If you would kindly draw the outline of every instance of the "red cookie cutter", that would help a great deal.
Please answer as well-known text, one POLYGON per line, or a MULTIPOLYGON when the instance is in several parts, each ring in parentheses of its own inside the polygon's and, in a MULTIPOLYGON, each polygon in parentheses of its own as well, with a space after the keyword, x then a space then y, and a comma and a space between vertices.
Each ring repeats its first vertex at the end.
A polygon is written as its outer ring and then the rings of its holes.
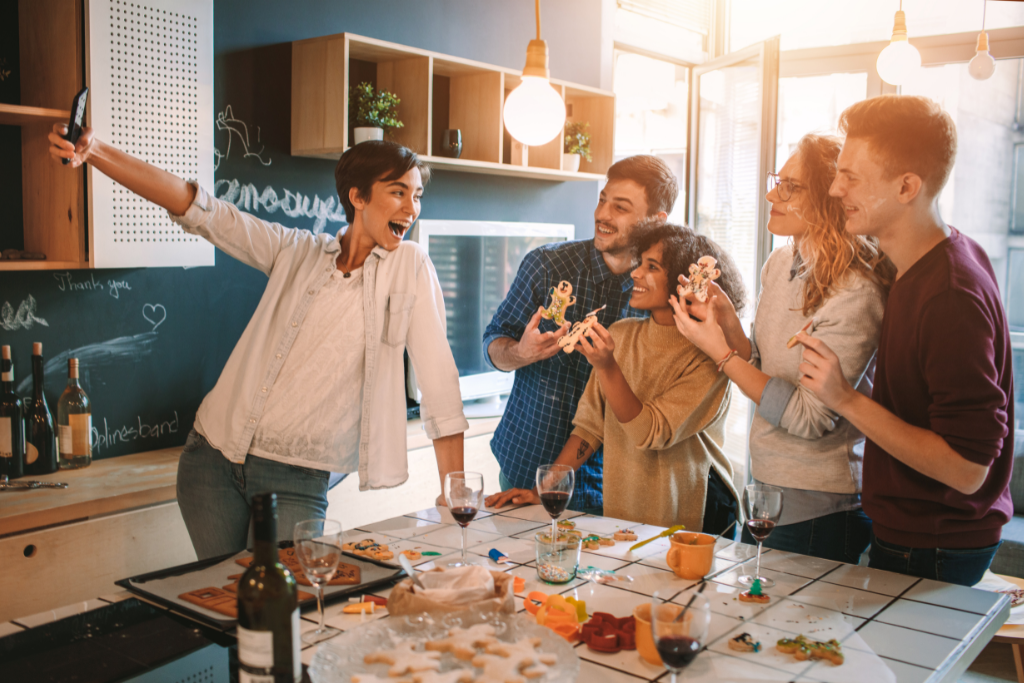
POLYGON ((595 612, 589 622, 582 626, 581 639, 593 650, 605 653, 615 653, 621 650, 636 650, 635 640, 636 622, 633 616, 619 618, 607 613, 595 612))

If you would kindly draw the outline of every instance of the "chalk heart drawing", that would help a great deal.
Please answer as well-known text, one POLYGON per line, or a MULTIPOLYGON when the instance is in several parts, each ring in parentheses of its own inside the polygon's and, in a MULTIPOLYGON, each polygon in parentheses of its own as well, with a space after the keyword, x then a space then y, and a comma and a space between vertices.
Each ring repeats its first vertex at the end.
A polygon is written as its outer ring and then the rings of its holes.
POLYGON ((147 304, 143 305, 142 314, 145 319, 153 325, 152 331, 155 331, 165 320, 167 315, 165 307, 161 304, 147 304))

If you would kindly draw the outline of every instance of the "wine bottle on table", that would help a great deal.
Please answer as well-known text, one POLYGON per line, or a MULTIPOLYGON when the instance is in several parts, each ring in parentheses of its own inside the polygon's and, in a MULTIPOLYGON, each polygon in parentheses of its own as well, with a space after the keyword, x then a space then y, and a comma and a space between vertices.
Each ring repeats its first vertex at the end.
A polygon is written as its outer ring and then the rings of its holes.
POLYGON ((26 437, 25 475, 49 474, 58 471, 58 453, 53 418, 43 392, 44 378, 44 367, 41 343, 37 342, 33 344, 32 366, 33 382, 33 393, 31 398, 25 400, 25 431, 26 437))
POLYGON ((295 683, 301 679, 300 626, 296 582, 291 572, 279 561, 277 545, 277 524, 276 493, 254 495, 252 503, 254 546, 253 563, 241 577, 237 590, 239 683, 295 683))
POLYGON ((88 466, 92 460, 91 443, 92 430, 91 415, 91 402, 79 383, 79 364, 77 358, 69 358, 68 363, 68 380, 66 388, 58 400, 57 417, 58 427, 59 461, 61 469, 76 469, 88 466))
POLYGON ((4 345, 0 357, 0 474, 12 479, 22 476, 24 472, 25 446, 22 402, 14 392, 13 363, 9 346, 4 345))

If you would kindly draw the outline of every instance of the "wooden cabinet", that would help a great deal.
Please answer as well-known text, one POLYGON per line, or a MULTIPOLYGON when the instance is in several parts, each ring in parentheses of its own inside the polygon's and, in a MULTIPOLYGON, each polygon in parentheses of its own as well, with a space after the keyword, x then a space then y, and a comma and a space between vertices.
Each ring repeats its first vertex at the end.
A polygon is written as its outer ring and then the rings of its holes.
POLYGON ((46 253, 47 261, 0 261, 0 271, 80 268, 88 266, 85 235, 84 171, 80 168, 72 171, 57 164, 49 157, 47 135, 54 122, 67 122, 71 113, 66 109, 82 85, 82 0, 20 0, 18 8, 21 75, 21 105, 0 105, 0 124, 21 126, 24 250, 46 253))
POLYGON ((405 126, 393 132, 393 139, 415 151, 434 168, 550 180, 602 180, 613 159, 614 95, 606 91, 552 79, 552 84, 565 99, 569 121, 585 121, 590 124, 592 161, 583 160, 579 172, 562 171, 562 135, 544 145, 529 149, 529 167, 511 165, 510 150, 511 140, 502 123, 502 108, 506 97, 520 82, 520 73, 514 70, 345 33, 292 42, 292 125, 291 146, 293 155, 337 159, 349 145, 351 132, 348 116, 348 88, 365 81, 393 92, 400 98, 399 117, 405 126), (458 160, 437 154, 444 130, 456 128, 462 131, 463 151, 458 160))

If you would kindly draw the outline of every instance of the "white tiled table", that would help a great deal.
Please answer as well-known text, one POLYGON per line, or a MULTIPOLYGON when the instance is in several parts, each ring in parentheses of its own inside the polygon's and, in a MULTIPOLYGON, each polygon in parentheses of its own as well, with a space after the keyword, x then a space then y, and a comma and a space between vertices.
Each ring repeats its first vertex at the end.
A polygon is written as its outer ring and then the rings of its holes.
MULTIPOLYGON (((900 683, 955 682, 1009 616, 1009 599, 1002 595, 766 549, 762 557, 762 573, 776 579, 771 602, 764 606, 736 601, 738 575, 753 570, 754 547, 720 539, 706 594, 713 612, 708 647, 683 674, 688 683, 719 681, 793 681, 812 683, 866 683, 864 667, 882 661, 900 683), (823 640, 838 636, 844 644, 846 663, 838 667, 822 662, 800 662, 775 650, 774 641, 800 633, 823 640), (766 646, 761 653, 738 653, 727 648, 727 640, 745 630, 766 646), (813 622, 826 619, 839 628, 815 629, 813 622)), ((469 551, 474 562, 526 578, 526 588, 516 596, 516 609, 524 611, 522 598, 531 591, 571 595, 586 602, 588 613, 605 612, 624 617, 656 591, 669 591, 674 602, 684 603, 697 582, 676 578, 664 562, 669 543, 662 538, 631 554, 627 541, 583 553, 580 567, 593 566, 633 577, 633 581, 598 584, 578 579, 560 586, 541 583, 536 574, 532 536, 551 522, 540 505, 481 511, 469 527, 469 551), (494 547, 509 555, 513 563, 497 565, 486 554, 494 547)), ((432 508, 346 532, 346 540, 372 537, 398 551, 406 549, 431 550, 443 554, 413 562, 419 572, 458 558, 462 533, 447 510, 432 508)), ((575 649, 581 660, 580 680, 589 683, 631 683, 668 679, 664 669, 646 664, 634 650, 602 655, 579 643, 575 649)), ((646 539, 664 529, 566 511, 581 530, 604 534, 627 526, 646 539)), ((386 610, 372 615, 345 615, 341 611, 345 603, 336 603, 326 608, 326 624, 345 631, 387 616, 386 610)), ((0 634, 67 616, 50 612, 0 625, 0 634)), ((316 610, 303 615, 303 632, 317 628, 316 610)), ((303 663, 310 664, 318 646, 303 649, 303 663)), ((131 596, 123 592, 99 599, 109 602, 131 596)), ((386 599, 391 588, 371 592, 386 599)))
MULTIPOLYGON (((775 579, 778 584, 767 592, 774 598, 766 607, 736 601, 738 575, 753 571, 754 547, 720 540, 707 594, 713 614, 708 648, 683 675, 687 682, 731 680, 863 683, 857 663, 877 654, 900 683, 955 682, 1009 616, 1009 600, 1002 595, 766 549, 762 557, 762 573, 775 579), (847 662, 839 668, 827 663, 799 662, 774 650, 775 640, 802 632, 815 639, 826 640, 837 635, 855 644, 844 648, 847 662), (767 646, 762 653, 750 654, 729 651, 726 640, 747 630, 767 646), (850 624, 843 633, 811 632, 814 620, 828 618, 850 624)), ((677 578, 666 566, 667 539, 658 540, 631 554, 627 542, 582 553, 581 567, 594 566, 632 577, 634 581, 599 584, 578 579, 560 586, 541 583, 536 576, 533 535, 551 523, 541 506, 482 510, 469 527, 469 552, 477 563, 526 578, 526 588, 516 596, 517 610, 524 611, 522 598, 531 591, 569 595, 586 601, 587 611, 627 616, 656 590, 675 592, 674 602, 684 603, 697 582, 677 578), (513 563, 497 565, 486 556, 493 547, 507 554, 513 563)), ((426 556, 414 564, 420 572, 456 559, 460 551, 461 532, 446 509, 429 509, 346 532, 346 538, 372 537, 402 549, 432 550, 444 553, 440 558, 426 556)), ((645 663, 634 650, 611 655, 598 653, 579 643, 575 649, 581 660, 580 682, 592 683, 667 680, 665 669, 645 663)), ((628 526, 642 539, 655 535, 664 529, 566 511, 580 530, 605 534, 628 526)), ((342 602, 327 607, 326 623, 342 630, 355 628, 365 619, 387 618, 386 613, 364 617, 341 614, 342 602)), ((304 615, 304 630, 315 629, 316 611, 304 615)), ((309 664, 318 646, 306 647, 302 660, 309 664)), ((390 588, 373 594, 386 598, 390 588)))

